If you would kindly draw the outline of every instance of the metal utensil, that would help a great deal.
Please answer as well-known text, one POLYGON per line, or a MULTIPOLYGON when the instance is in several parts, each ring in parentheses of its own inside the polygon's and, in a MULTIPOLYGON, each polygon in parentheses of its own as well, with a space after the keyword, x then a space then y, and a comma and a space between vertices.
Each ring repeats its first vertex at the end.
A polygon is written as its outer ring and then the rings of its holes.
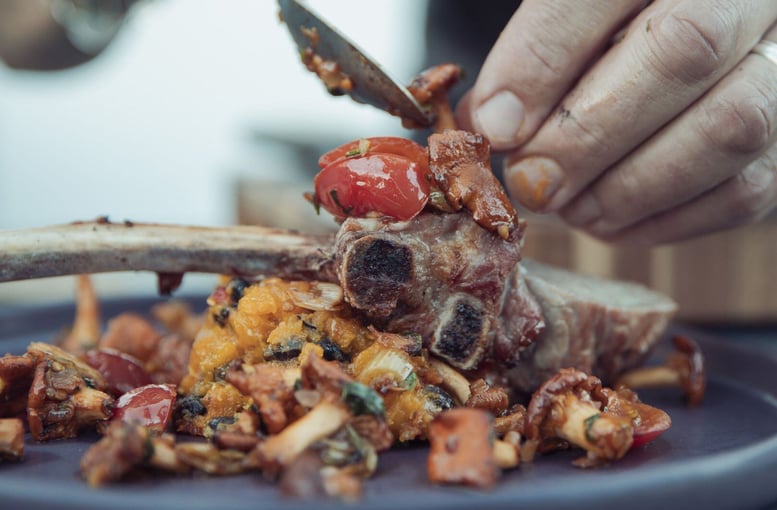
POLYGON ((346 92, 357 102, 365 103, 412 120, 424 126, 430 126, 433 122, 433 115, 423 109, 404 86, 390 76, 385 70, 363 51, 325 21, 308 7, 296 0, 278 0, 284 21, 287 25, 294 40, 301 52, 311 49, 322 58, 337 63, 342 71, 351 79, 354 88, 346 92), (316 33, 315 40, 311 40, 310 34, 314 29, 316 33))

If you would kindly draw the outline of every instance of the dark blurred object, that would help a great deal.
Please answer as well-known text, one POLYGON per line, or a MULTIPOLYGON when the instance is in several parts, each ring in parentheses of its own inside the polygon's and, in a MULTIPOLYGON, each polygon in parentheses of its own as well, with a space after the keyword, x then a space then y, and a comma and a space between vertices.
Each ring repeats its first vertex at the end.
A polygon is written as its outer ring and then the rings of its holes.
POLYGON ((474 83, 485 59, 501 32, 520 4, 519 0, 490 0, 486 2, 475 2, 471 0, 428 0, 426 32, 425 68, 445 62, 455 63, 462 67, 464 74, 462 81, 454 87, 449 96, 451 102, 454 106, 461 97, 474 83))
POLYGON ((52 71, 70 68, 91 60, 107 47, 119 31, 129 11, 140 0, 1 0, 0 5, 0 57, 7 66, 21 70, 52 71))

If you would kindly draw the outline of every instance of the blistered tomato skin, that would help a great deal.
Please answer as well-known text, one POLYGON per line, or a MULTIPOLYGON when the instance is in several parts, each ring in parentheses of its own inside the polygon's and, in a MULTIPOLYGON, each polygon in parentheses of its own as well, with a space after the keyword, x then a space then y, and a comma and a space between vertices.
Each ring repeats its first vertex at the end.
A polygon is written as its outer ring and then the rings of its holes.
POLYGON ((402 156, 418 164, 424 175, 429 172, 428 157, 428 152, 423 146, 409 139, 398 137, 372 137, 361 140, 355 140, 331 150, 320 157, 318 163, 320 168, 324 168, 339 159, 354 156, 349 156, 359 151, 361 145, 366 147, 367 154, 372 153, 378 153, 393 154, 402 156))
POLYGON ((117 350, 108 348, 103 348, 88 351, 85 356, 87 364, 99 371, 104 377, 108 391, 115 396, 119 396, 124 393, 138 387, 150 384, 152 380, 142 363, 137 358, 117 350))
POLYGON ((671 427, 671 419, 667 413, 660 409, 640 403, 635 403, 634 406, 638 411, 640 415, 641 421, 634 429, 633 442, 631 448, 636 448, 654 440, 671 427))
POLYGON ((171 418, 176 397, 176 391, 173 385, 161 384, 149 384, 130 391, 122 395, 117 401, 112 420, 121 420, 128 423, 136 423, 161 432, 166 430, 171 418))
POLYGON ((429 198, 428 161, 425 149, 411 141, 399 138, 382 137, 367 140, 367 150, 365 154, 358 153, 359 141, 347 144, 322 156, 319 162, 324 168, 314 179, 317 203, 336 217, 363 217, 375 214, 387 216, 400 220, 409 220, 423 210, 429 198), (357 154, 349 156, 355 150, 357 154))

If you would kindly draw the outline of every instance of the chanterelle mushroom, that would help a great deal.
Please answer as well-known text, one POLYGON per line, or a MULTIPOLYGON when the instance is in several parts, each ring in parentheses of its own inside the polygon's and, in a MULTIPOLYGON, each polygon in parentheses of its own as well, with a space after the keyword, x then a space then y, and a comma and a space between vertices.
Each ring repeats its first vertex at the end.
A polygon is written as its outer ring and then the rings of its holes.
POLYGON ((80 428, 111 418, 114 399, 104 391, 106 382, 100 373, 69 353, 55 346, 35 341, 28 348, 28 352, 36 361, 35 371, 28 397, 28 423, 33 438, 39 441, 53 439, 75 437, 80 428))
POLYGON ((3 459, 16 461, 21 460, 24 454, 24 429, 22 420, 15 418, 8 418, 4 419, 0 419, 0 459, 3 459))
POLYGON ((27 404, 27 396, 35 368, 35 359, 27 354, 19 356, 7 354, 0 359, 0 417, 13 417, 25 411, 27 404))
POLYGON ((697 406, 703 398, 706 386, 706 380, 703 354, 697 343, 689 337, 682 335, 676 335, 673 340, 676 351, 669 355, 664 365, 639 368, 628 372, 619 379, 616 386, 624 385, 632 389, 663 387, 682 387, 690 406, 697 406))
POLYGON ((619 459, 628 451, 633 441, 633 427, 629 418, 605 412, 609 399, 599 379, 578 370, 566 368, 561 370, 554 376, 545 382, 533 395, 527 410, 525 433, 527 441, 536 446, 543 440, 556 440, 561 439, 586 450, 588 456, 575 462, 577 466, 586 467, 600 463, 619 459))

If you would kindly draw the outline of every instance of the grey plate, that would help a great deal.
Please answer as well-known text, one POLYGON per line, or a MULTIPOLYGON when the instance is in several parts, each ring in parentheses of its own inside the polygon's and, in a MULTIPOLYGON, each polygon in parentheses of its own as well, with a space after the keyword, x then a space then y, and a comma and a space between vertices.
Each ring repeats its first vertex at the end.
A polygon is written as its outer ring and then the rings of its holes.
MULTIPOLYGON (((704 349, 709 369, 709 388, 701 408, 687 409, 678 394, 671 390, 642 392, 642 399, 667 411, 673 419, 673 427, 654 443, 629 453, 621 462, 594 470, 582 471, 569 464, 577 455, 567 451, 539 458, 532 464, 505 474, 496 488, 487 492, 454 487, 443 488, 430 485, 426 479, 426 450, 422 445, 397 449, 381 456, 378 472, 366 485, 364 501, 348 508, 390 509, 403 508, 445 509, 474 508, 479 510, 508 508, 573 509, 596 507, 640 509, 686 508, 731 509, 761 508, 777 501, 777 358, 690 331, 704 349)), ((20 464, 0 464, 0 503, 1 508, 52 509, 141 509, 323 508, 328 504, 281 499, 275 486, 256 475, 216 478, 148 473, 136 479, 97 490, 88 488, 78 474, 78 460, 96 437, 92 436, 80 439, 36 444, 28 441, 26 459, 20 464)), ((56 332, 71 321, 73 311, 70 305, 12 309, 0 310, 0 350, 21 353, 29 341, 52 339, 56 332)), ((110 317, 122 311, 146 311, 154 301, 150 299, 110 300, 103 303, 103 317, 110 317)))

